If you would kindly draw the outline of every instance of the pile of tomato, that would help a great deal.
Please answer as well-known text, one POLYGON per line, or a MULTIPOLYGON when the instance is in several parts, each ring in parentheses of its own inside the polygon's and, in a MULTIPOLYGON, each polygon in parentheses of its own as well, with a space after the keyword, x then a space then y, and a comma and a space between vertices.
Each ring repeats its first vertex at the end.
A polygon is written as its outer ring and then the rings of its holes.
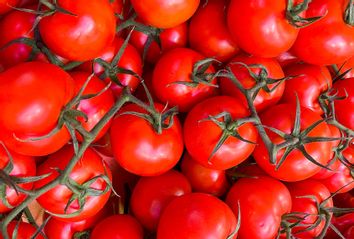
POLYGON ((0 238, 37 239, 105 238, 144 239, 211 239, 335 238, 354 239, 354 0, 82 0, 0 0, 0 238))

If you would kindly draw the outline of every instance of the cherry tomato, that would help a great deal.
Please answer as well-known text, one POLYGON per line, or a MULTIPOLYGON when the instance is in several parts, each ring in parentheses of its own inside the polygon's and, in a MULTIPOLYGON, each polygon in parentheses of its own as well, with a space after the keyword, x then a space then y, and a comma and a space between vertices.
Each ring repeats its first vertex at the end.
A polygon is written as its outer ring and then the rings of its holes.
MULTIPOLYGON (((7 228, 7 233, 9 234, 10 238, 16 238, 12 236, 14 236, 16 228, 17 228, 17 234, 16 239, 26 239, 33 238, 37 231, 37 228, 30 224, 25 222, 11 221, 13 222, 10 222, 7 228), (18 228, 17 226, 18 224, 18 228)), ((44 239, 44 237, 42 234, 38 234, 34 239, 44 239)), ((0 234, 0 239, 4 239, 3 235, 0 234)))

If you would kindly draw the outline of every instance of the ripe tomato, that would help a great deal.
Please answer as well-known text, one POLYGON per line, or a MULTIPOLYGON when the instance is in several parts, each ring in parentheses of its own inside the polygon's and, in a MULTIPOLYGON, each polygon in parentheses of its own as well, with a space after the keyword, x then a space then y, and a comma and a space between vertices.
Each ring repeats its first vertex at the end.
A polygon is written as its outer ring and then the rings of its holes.
POLYGON ((162 213, 166 206, 175 198, 181 196, 185 194, 191 193, 191 186, 186 177, 182 174, 176 171, 172 170, 166 173, 159 176, 151 177, 143 177, 140 179, 135 187, 131 196, 130 206, 133 213, 140 223, 146 228, 150 231, 156 231, 159 220, 162 213))
POLYGON ((20 1, 21 0, 0 0, 0 14, 3 14, 8 12, 12 10, 12 7, 16 7, 20 1))
POLYGON ((74 90, 74 84, 71 76, 57 66, 48 63, 32 62, 17 65, 0 74, 0 127, 1 133, 0 138, 8 148, 20 154, 38 156, 47 155, 58 150, 69 141, 70 136, 65 126, 55 134, 44 139, 32 141, 30 138, 34 138, 46 135, 56 127, 61 110, 68 102, 72 98, 74 90))
MULTIPOLYGON (((76 195, 65 185, 58 185, 37 198, 38 203, 49 213, 61 218, 60 220, 71 222, 80 221, 91 217, 101 210, 109 198, 110 194, 110 188, 107 192, 96 195, 88 194, 89 189, 94 189, 103 192, 108 186, 106 181, 101 176, 89 184, 85 192, 78 187, 82 187, 87 182, 98 176, 106 175, 112 181, 111 171, 102 161, 101 157, 92 149, 88 148, 81 159, 77 163, 69 175, 73 187, 80 191, 81 195, 76 195), (80 210, 79 200, 84 199, 84 204, 80 210), (68 215, 75 213, 77 215, 68 215), (69 201, 73 198, 72 202, 69 201)), ((48 158, 45 162, 38 167, 38 175, 44 175, 50 173, 49 176, 39 181, 35 182, 35 188, 39 188, 47 184, 56 179, 59 175, 59 173, 56 169, 64 170, 74 155, 73 147, 68 145, 48 158)))
POLYGON ((131 4, 141 20, 147 24, 159 28, 170 28, 175 27, 186 21, 194 14, 198 7, 200 0, 171 0, 167 1, 163 0, 147 0, 143 1, 139 0, 130 0, 131 4))
MULTIPOLYGON (((31 238, 36 239, 44 239, 44 237, 42 234, 38 234, 35 238, 32 237, 36 234, 37 230, 34 226, 28 223, 25 222, 11 221, 7 228, 7 233, 9 234, 10 238, 23 239, 27 239, 31 238), (17 226, 18 223, 19 225, 17 231, 17 235, 16 237, 12 237, 14 236, 14 232, 17 226)), ((0 239, 4 239, 3 235, 0 234, 0 239)))
MULTIPOLYGON (((259 166, 270 175, 278 179, 286 181, 298 181, 306 179, 314 175, 322 169, 308 159, 307 159, 299 149, 292 150, 289 155, 286 156, 285 160, 278 170, 276 170, 276 166, 271 164, 270 161, 268 151, 263 141, 260 138, 253 154, 254 157, 259 166)), ((260 117, 263 125, 275 128, 287 134, 293 135, 292 138, 297 138, 301 137, 301 141, 303 141, 303 136, 296 136, 293 132, 296 112, 294 104, 282 104, 273 107, 264 112, 260 117)), ((309 155, 320 164, 325 165, 328 163, 332 155, 332 142, 328 142, 316 142, 308 143, 300 142, 309 155)), ((300 126, 301 132, 322 119, 319 115, 309 109, 301 107, 300 126)), ((326 137, 331 138, 332 134, 326 122, 322 122, 313 129, 307 134, 310 137, 326 137)), ((271 141, 277 144, 284 142, 284 138, 277 134, 266 129, 271 141)), ((286 149, 282 148, 278 153, 276 157, 278 163, 284 154, 286 149)))
POLYGON ((237 216, 239 208, 240 206, 241 216, 241 226, 238 234, 238 239, 246 239, 250 238, 255 239, 271 239, 276 238, 276 236, 280 227, 281 218, 285 213, 289 213, 291 209, 291 196, 285 185, 278 181, 272 178, 264 176, 258 176, 254 178, 242 178, 233 185, 227 195, 226 202, 237 216))
POLYGON ((44 17, 39 24, 39 28, 41 36, 44 42, 52 51, 58 55, 73 61, 86 61, 98 57, 107 45, 111 44, 114 38, 116 29, 116 20, 114 15, 114 11, 107 0, 89 0, 91 1, 81 0, 74 1, 66 0, 60 0, 56 2, 60 7, 75 15, 75 16, 65 13, 57 12, 52 15, 44 17))
POLYGON ((216 196, 220 196, 224 195, 230 186, 227 180, 225 170, 220 170, 210 169, 205 167, 196 161, 192 159, 188 153, 185 153, 181 164, 181 168, 182 172, 187 178, 192 185, 193 191, 198 192, 208 193, 216 196))
POLYGON ((198 51, 207 57, 214 57, 218 60, 225 62, 235 55, 239 50, 238 46, 236 44, 233 40, 226 25, 225 9, 227 4, 226 0, 210 0, 204 5, 200 6, 198 10, 191 19, 189 29, 189 40, 190 44, 193 49, 198 51))
POLYGON ((184 124, 184 136, 186 148, 192 157, 194 159, 202 165, 211 169, 224 170, 236 166, 249 157, 252 153, 256 145, 241 140, 231 135, 237 133, 245 140, 255 142, 257 141, 257 132, 254 126, 250 123, 246 123, 237 128, 231 127, 232 122, 226 122, 223 117, 217 117, 221 113, 228 113, 232 120, 236 120, 248 116, 250 112, 237 100, 228 96, 217 96, 204 101, 195 106, 188 114, 184 124), (223 131, 216 123, 207 118, 211 116, 216 117, 219 122, 225 124, 226 131, 229 135, 218 150, 212 156, 212 153, 221 137, 222 137, 223 131))
MULTIPOLYGON (((274 59, 270 58, 264 58, 252 56, 243 55, 239 55, 232 59, 228 66, 237 79, 240 81, 244 88, 249 89, 256 85, 256 80, 250 74, 246 67, 237 63, 241 63, 245 64, 249 67, 256 64, 262 65, 265 69, 267 74, 265 77, 273 79, 280 79, 284 78, 284 74, 282 69, 278 62, 274 59)), ((283 94, 285 86, 285 82, 279 84, 275 89, 275 86, 279 83, 276 83, 269 85, 271 92, 266 92, 263 88, 259 91, 254 101, 254 104, 257 110, 260 111, 265 109, 275 104, 279 101, 283 94)), ((230 79, 226 78, 222 78, 220 81, 221 90, 224 95, 229 95, 237 98, 241 100, 244 105, 248 107, 248 105, 245 96, 241 92, 230 79)), ((261 80, 263 72, 261 68, 257 67, 250 67, 251 71, 257 75, 261 80)))
POLYGON ((227 17, 228 26, 231 34, 238 45, 241 49, 253 55, 263 57, 275 57, 291 48, 296 39, 299 30, 289 22, 286 16, 287 1, 283 0, 279 1, 269 0, 256 0, 252 1, 246 0, 231 0, 228 10, 227 17))
MULTIPOLYGON (((194 86, 189 86, 182 83, 192 83, 193 81, 192 77, 194 64, 195 65, 198 61, 203 60, 204 57, 195 51, 187 48, 176 48, 164 54, 159 60, 154 68, 152 85, 154 93, 159 100, 164 103, 167 103, 171 106, 178 106, 179 111, 186 112, 190 110, 194 105, 211 96, 216 95, 217 92, 216 87, 202 83, 198 83, 194 86)), ((214 69, 211 65, 206 71, 206 73, 215 73, 214 69)), ((216 78, 211 83, 216 85, 216 78)))
MULTIPOLYGON (((111 128, 110 132, 112 149, 116 160, 123 168, 132 173, 142 176, 154 176, 163 174, 175 166, 183 153, 183 137, 180 122, 176 116, 173 117, 173 123, 171 127, 166 129, 163 129, 161 134, 157 133, 152 125, 147 120, 137 116, 129 114, 120 115, 120 113, 132 111, 140 113, 146 113, 146 111, 136 105, 131 104, 124 107, 114 119, 111 128)), ((163 110, 164 106, 160 104, 156 103, 155 106, 160 113, 163 110)))
MULTIPOLYGON (((160 219, 157 231, 157 239, 178 239, 183 238, 187 239, 198 238, 202 238, 225 239, 232 234, 236 227, 237 220, 229 207, 221 200, 209 194, 197 193, 191 193, 193 194, 188 194, 175 198, 165 209, 160 219)), ((235 236, 231 238, 237 238, 235 236)))
POLYGON ((107 218, 98 223, 95 227, 91 234, 90 239, 112 238, 143 239, 143 229, 136 219, 129 215, 115 215, 107 218))
MULTIPOLYGON (((4 170, 7 166, 12 164, 13 168, 10 172, 4 172, 9 173, 8 175, 20 178, 25 177, 36 176, 36 168, 35 159, 32 157, 19 155, 15 153, 10 151, 10 154, 12 158, 12 162, 11 162, 5 149, 0 146, 0 170, 4 170)), ((5 198, 0 199, 0 213, 4 213, 9 211, 13 208, 8 208, 3 202, 2 200, 6 200, 11 206, 15 207, 23 201, 26 197, 26 195, 21 193, 17 193, 16 190, 11 187, 7 186, 2 182, 0 186, 1 190, 4 186, 5 192, 5 198)), ((16 185, 22 188, 28 190, 32 189, 33 183, 23 183, 16 185)))

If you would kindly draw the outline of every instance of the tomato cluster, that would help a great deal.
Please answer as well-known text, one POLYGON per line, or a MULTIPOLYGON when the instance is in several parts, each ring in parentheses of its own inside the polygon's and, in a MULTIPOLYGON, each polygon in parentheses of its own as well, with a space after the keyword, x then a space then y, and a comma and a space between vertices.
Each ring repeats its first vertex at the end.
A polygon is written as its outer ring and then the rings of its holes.
POLYGON ((0 0, 0 238, 38 238, 61 239, 81 238, 234 239, 317 238, 354 238, 354 0, 344 0, 88 0, 0 0))

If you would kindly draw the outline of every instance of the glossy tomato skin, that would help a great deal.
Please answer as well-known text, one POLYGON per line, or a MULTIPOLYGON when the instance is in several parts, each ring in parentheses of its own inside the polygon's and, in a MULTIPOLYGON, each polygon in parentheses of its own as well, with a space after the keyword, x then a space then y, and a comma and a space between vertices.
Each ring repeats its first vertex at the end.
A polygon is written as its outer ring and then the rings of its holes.
POLYGON ((163 28, 163 29, 175 27, 180 24, 187 21, 195 12, 197 10, 200 0, 172 0, 168 1, 160 0, 148 0, 144 1, 136 0, 130 0, 131 3, 139 18, 143 20, 147 24, 159 28, 163 28))
MULTIPOLYGON (((174 115, 172 127, 163 130, 159 135, 148 121, 137 116, 127 114, 121 115, 118 114, 114 119, 110 130, 111 142, 114 156, 117 161, 123 168, 132 173, 142 176, 155 176, 163 174, 175 166, 183 153, 183 138, 181 126, 178 118, 174 115)), ((120 113, 131 111, 146 113, 146 111, 136 105, 131 104, 122 108, 120 113)), ((163 111, 164 106, 155 102, 155 106, 159 111, 163 111)))
MULTIPOLYGON (((17 231, 17 235, 16 239, 26 239, 33 238, 37 231, 36 227, 28 223, 24 222, 20 222, 17 231)), ((7 228, 7 231, 11 239, 12 237, 13 239, 15 229, 18 223, 17 221, 14 221, 10 222, 7 228)), ((38 234, 34 239, 44 239, 44 237, 42 234, 38 234)), ((0 234, 0 239, 2 239, 4 238, 2 234, 0 234)))
MULTIPOLYGON (((9 174, 10 176, 19 177, 17 178, 36 176, 36 166, 34 157, 20 155, 11 151, 10 150, 10 154, 12 158, 12 162, 13 168, 9 174)), ((5 199, 11 206, 15 207, 23 201, 26 197, 26 195, 21 193, 17 193, 12 187, 7 186, 5 194, 6 195, 5 199)), ((10 159, 7 153, 3 147, 0 147, 0 169, 3 170, 10 163, 10 159)), ((0 201, 0 213, 5 213, 11 211, 12 208, 8 208, 8 207, 4 205, 2 201, 0 201)), ((28 190, 32 189, 33 183, 23 183, 17 185, 24 189, 28 190)))
POLYGON ((229 207, 221 200, 209 194, 197 193, 193 193, 191 194, 187 194, 176 198, 167 206, 162 215, 158 226, 157 235, 157 239, 176 239, 183 238, 187 239, 198 238, 206 238, 223 239, 232 234, 235 229, 237 220, 229 207))
POLYGON ((121 239, 125 238, 134 239, 143 239, 143 229, 136 219, 129 215, 115 215, 107 218, 98 223, 95 227, 91 234, 90 239, 113 238, 121 239))
POLYGON ((306 13, 306 17, 324 16, 320 20, 300 30, 298 37, 291 51, 302 60, 311 64, 320 65, 324 65, 339 64, 347 60, 354 55, 354 28, 344 22, 344 13, 349 1, 345 0, 332 1, 324 0, 315 0, 310 3, 306 13))
POLYGON ((328 90, 332 85, 332 78, 327 67, 312 65, 304 63, 299 63, 297 64, 292 64, 288 66, 284 69, 285 74, 287 77, 296 76, 286 81, 285 91, 282 98, 282 102, 287 103, 291 103, 296 104, 296 95, 298 96, 301 106, 308 108, 315 112, 319 114, 323 114, 323 111, 320 106, 319 99, 320 95, 328 90))
POLYGON ((19 64, 0 74, 0 125, 1 133, 0 138, 8 148, 18 153, 26 155, 38 156, 47 155, 58 150, 69 141, 70 136, 66 128, 64 127, 52 136, 40 140, 32 141, 28 138, 44 136, 55 128, 62 108, 69 102, 73 96, 74 90, 74 84, 71 76, 57 66, 48 63, 32 62, 19 64))
MULTIPOLYGON (((172 49, 180 47, 186 47, 187 43, 188 24, 185 22, 175 27, 166 29, 165 29, 160 33, 161 49, 160 48, 156 41, 153 40, 147 52, 146 57, 146 61, 152 64, 155 64, 161 56, 164 53, 172 49)), ((130 41, 132 45, 134 45, 141 55, 143 55, 144 49, 148 39, 148 35, 141 32, 135 30, 132 34, 130 41)))
MULTIPOLYGON (((77 105, 77 110, 81 111, 87 115, 88 119, 86 120, 82 118, 79 119, 81 124, 87 131, 91 131, 94 127, 103 117, 110 109, 114 104, 115 100, 112 92, 110 89, 106 89, 104 92, 90 99, 81 100, 78 106, 77 105)), ((77 95, 89 77, 91 78, 87 86, 83 92, 83 95, 93 94, 97 94, 101 92, 106 86, 98 77, 94 76, 90 77, 91 73, 83 72, 75 71, 77 72, 71 72, 70 74, 74 80, 75 84, 75 95, 77 95)), ((99 133, 95 139, 98 140, 108 131, 111 121, 109 121, 99 133)), ((82 140, 82 136, 78 138, 82 140)))
POLYGON ((244 0, 231 0, 228 10, 227 17, 228 27, 231 34, 238 45, 241 49, 253 55, 263 57, 275 57, 291 48, 295 41, 299 31, 296 27, 292 26, 286 18, 286 9, 287 1, 259 0, 254 1, 244 0))
MULTIPOLYGON (((77 200, 73 201, 68 207, 65 214, 64 211, 70 199, 73 195, 73 192, 64 185, 57 185, 57 186, 37 198, 38 203, 49 213, 54 214, 59 217, 64 221, 73 222, 83 220, 91 217, 101 210, 109 198, 111 190, 99 196, 88 196, 85 200, 85 204, 80 212, 76 215, 66 218, 64 216, 78 211, 80 208, 77 200)), ((69 177, 77 183, 81 185, 95 177, 101 175, 105 175, 112 181, 111 170, 102 162, 102 158, 92 149, 88 148, 81 159, 77 163, 69 175, 69 177)), ((67 145, 59 151, 52 155, 42 164, 38 168, 38 175, 43 175, 51 173, 49 176, 35 183, 35 188, 39 188, 56 179, 60 175, 54 168, 59 168, 63 171, 74 155, 74 151, 71 145, 67 145)), ((89 187, 102 191, 107 187, 107 183, 101 178, 96 179, 89 187)))
POLYGON ((20 1, 21 0, 0 0, 0 14, 3 14, 8 12, 12 10, 12 7, 16 7, 20 1))
POLYGON ((114 12, 108 1, 104 0, 94 0, 90 1, 80 0, 74 2, 69 0, 60 0, 56 3, 62 8, 76 15, 75 16, 64 13, 57 12, 49 16, 42 19, 39 24, 39 28, 43 41, 52 51, 58 55, 73 61, 84 61, 92 59, 99 56, 106 46, 110 44, 114 39, 116 27, 116 19, 114 15, 114 12))
MULTIPOLYGON (((261 139, 260 138, 253 154, 253 155, 258 165, 265 171, 272 176, 278 179, 291 182, 303 180, 309 178, 319 172, 321 168, 308 160, 299 150, 294 150, 288 155, 283 163, 278 170, 275 169, 275 165, 270 164, 268 151, 261 139)), ((263 125, 275 128, 289 134, 292 132, 294 126, 296 106, 292 104, 280 104, 266 111, 260 116, 263 125)), ((305 144, 304 146, 307 152, 319 163, 323 165, 327 164, 331 158, 332 154, 332 142, 315 142, 305 144)), ((323 119, 317 114, 309 109, 301 107, 300 127, 301 131, 318 121, 323 119)), ((322 122, 309 133, 308 136, 313 137, 332 137, 332 134, 328 126, 325 122, 322 122)), ((284 142, 284 139, 275 133, 266 130, 270 138, 273 143, 279 143, 284 142)), ((280 160, 285 150, 285 149, 279 151, 277 157, 277 163, 280 160)))
POLYGON ((259 239, 271 239, 276 238, 281 221, 281 218, 283 214, 290 212, 291 208, 291 196, 285 185, 275 179, 265 176, 258 176, 254 178, 242 178, 233 185, 227 195, 226 202, 231 208, 237 217, 238 213, 238 201, 240 205, 241 215, 241 226, 238 235, 238 239, 246 239, 250 238, 259 239))
MULTIPOLYGON (((265 58, 253 56, 249 56, 242 54, 232 59, 228 66, 237 79, 240 81, 244 88, 249 89, 256 85, 256 80, 252 78, 246 67, 237 63, 244 63, 249 66, 255 64, 259 64, 265 67, 268 74, 268 78, 276 79, 280 79, 284 78, 284 73, 281 67, 278 62, 274 59, 270 58, 265 58)), ((259 112, 275 104, 279 101, 283 94, 285 87, 285 82, 281 83, 274 89, 277 83, 270 85, 270 89, 273 89, 273 91, 269 93, 262 89, 258 93, 254 101, 254 105, 259 112)), ((244 105, 248 107, 247 101, 245 97, 241 92, 231 80, 227 78, 222 78, 220 81, 221 90, 223 95, 227 95, 235 97, 241 100, 244 105)), ((252 66, 251 70, 257 75, 261 72, 261 68, 253 68, 252 66)))
MULTIPOLYGON (((224 112, 229 112, 233 120, 234 120, 248 116, 249 112, 238 100, 228 96, 217 96, 204 101, 195 106, 188 114, 184 124, 184 133, 185 145, 191 157, 204 166, 213 169, 224 170, 235 166, 247 159, 253 151, 256 145, 242 141, 233 137, 229 137, 211 158, 210 157, 216 145, 222 134, 221 128, 215 123, 210 120, 207 120, 209 116, 215 116, 224 112)), ((257 142, 257 132, 254 126, 250 123, 245 123, 237 129, 242 138, 252 142, 257 142)), ((222 119, 218 119, 219 121, 223 121, 222 119)))
MULTIPOLYGON (((152 84, 154 93, 159 100, 164 103, 167 103, 171 106, 178 106, 179 111, 183 112, 187 112, 196 104, 207 98, 217 94, 217 88, 215 87, 200 83, 195 87, 177 83, 178 82, 192 82, 191 76, 193 71, 193 66, 199 61, 205 59, 202 55, 195 51, 187 48, 176 48, 166 53, 160 58, 155 67, 153 73, 153 79, 152 84)), ((214 68, 211 65, 205 73, 213 73, 215 72, 214 68)), ((216 84, 216 78, 210 83, 216 84)))
POLYGON ((213 1, 208 1, 206 5, 201 5, 198 10, 191 19, 189 27, 189 40, 190 44, 193 49, 198 51, 207 57, 214 57, 218 60, 224 62, 228 61, 232 57, 240 50, 237 45, 232 38, 227 27, 226 22, 226 14, 227 0, 211 0, 213 1))
POLYGON ((174 170, 171 170, 166 173, 159 176, 151 177, 143 177, 140 179, 135 187, 131 196, 130 206, 133 213, 140 223, 146 228, 150 231, 156 231, 157 226, 161 215, 166 207, 174 198, 187 194, 191 193, 191 186, 186 177, 182 174, 174 170))
POLYGON ((194 192, 199 192, 208 193, 218 197, 224 195, 230 186, 227 180, 226 176, 226 172, 223 170, 218 170, 207 168, 202 165, 196 161, 192 159, 192 157, 187 153, 185 153, 181 164, 181 168, 182 172, 187 178, 191 184, 194 192))

